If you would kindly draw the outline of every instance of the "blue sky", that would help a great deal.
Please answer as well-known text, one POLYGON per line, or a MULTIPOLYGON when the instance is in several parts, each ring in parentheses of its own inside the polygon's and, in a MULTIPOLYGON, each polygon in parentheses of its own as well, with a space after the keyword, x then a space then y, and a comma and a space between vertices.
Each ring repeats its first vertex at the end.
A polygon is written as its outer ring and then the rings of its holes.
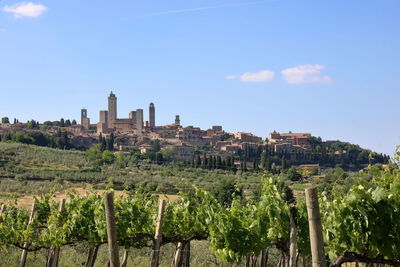
POLYGON ((81 108, 86 107, 93 123, 98 121, 98 110, 106 109, 108 93, 113 90, 118 98, 118 117, 127 117, 130 110, 143 107, 146 116, 149 102, 154 101, 156 108, 156 121, 158 125, 173 122, 175 114, 180 114, 182 124, 207 128, 213 125, 222 125, 226 131, 248 131, 264 137, 271 131, 309 132, 326 140, 338 140, 348 141, 392 156, 395 145, 400 145, 399 83, 400 71, 400 0, 337 0, 315 1, 281 0, 251 1, 244 0, 94 1, 63 0, 26 2, 3 0, 0 4, 0 115, 25 121, 33 118, 40 121, 64 118, 79 119, 81 108))

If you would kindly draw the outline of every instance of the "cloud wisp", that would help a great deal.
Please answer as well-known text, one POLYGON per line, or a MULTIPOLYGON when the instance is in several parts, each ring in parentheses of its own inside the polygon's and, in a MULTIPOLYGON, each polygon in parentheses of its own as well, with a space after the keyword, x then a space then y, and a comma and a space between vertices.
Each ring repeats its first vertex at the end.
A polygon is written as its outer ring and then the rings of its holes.
POLYGON ((252 72, 248 72, 241 74, 243 75, 229 75, 224 78, 230 80, 234 79, 238 79, 243 82, 249 82, 258 83, 265 82, 269 82, 273 80, 275 76, 275 74, 273 71, 265 70, 261 70, 261 71, 250 73, 252 72))
POLYGON ((288 83, 293 84, 316 83, 329 83, 333 80, 328 76, 325 76, 321 74, 321 70, 322 70, 326 67, 322 65, 302 65, 291 68, 284 69, 281 73, 284 80, 288 83))
POLYGON ((199 7, 195 8, 179 9, 163 11, 152 13, 148 15, 144 16, 147 17, 157 16, 166 15, 193 12, 199 11, 203 11, 207 10, 224 8, 244 6, 256 4, 267 2, 270 2, 266 0, 263 1, 258 1, 243 3, 231 4, 225 5, 211 6, 199 7))
POLYGON ((38 17, 42 15, 47 9, 44 5, 32 3, 33 2, 21 2, 10 6, 6 5, 3 9, 4 12, 11 13, 13 14, 15 18, 30 17, 38 17))

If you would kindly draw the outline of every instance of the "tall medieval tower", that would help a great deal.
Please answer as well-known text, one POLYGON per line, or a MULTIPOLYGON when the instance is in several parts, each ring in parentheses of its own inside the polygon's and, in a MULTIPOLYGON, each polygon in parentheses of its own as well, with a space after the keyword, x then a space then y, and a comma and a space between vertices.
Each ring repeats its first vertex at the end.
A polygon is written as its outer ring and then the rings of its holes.
POLYGON ((155 127, 155 108, 154 103, 151 102, 149 106, 149 126, 151 127, 155 127))
POLYGON ((137 109, 136 112, 136 128, 138 132, 138 134, 139 132, 140 134, 143 129, 143 109, 137 109))
POLYGON ((177 115, 175 117, 175 125, 180 126, 180 117, 181 116, 177 115))
POLYGON ((113 128, 114 127, 114 123, 117 119, 117 97, 113 93, 112 90, 108 98, 108 126, 109 128, 113 128))
POLYGON ((81 109, 81 125, 85 124, 84 123, 84 119, 87 118, 87 109, 81 109))

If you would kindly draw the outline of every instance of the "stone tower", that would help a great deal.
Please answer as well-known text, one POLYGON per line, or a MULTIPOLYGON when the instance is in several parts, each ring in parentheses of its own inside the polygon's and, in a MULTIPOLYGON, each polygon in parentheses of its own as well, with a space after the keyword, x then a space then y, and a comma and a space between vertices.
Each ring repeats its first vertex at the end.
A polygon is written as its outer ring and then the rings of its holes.
POLYGON ((109 128, 113 128, 114 127, 114 123, 117 119, 117 97, 113 93, 112 90, 108 98, 108 126, 109 128))
POLYGON ((137 109, 136 112, 136 128, 138 132, 141 132, 143 129, 143 109, 137 109))
POLYGON ((136 112, 137 111, 131 111, 129 114, 129 119, 133 120, 132 121, 132 123, 135 127, 136 125, 136 119, 137 121, 136 117, 137 119, 136 112))
POLYGON ((81 109, 81 125, 85 124, 84 123, 84 119, 87 118, 87 109, 81 109))
POLYGON ((99 116, 100 120, 98 124, 97 125, 97 132, 98 134, 103 133, 107 133, 108 131, 108 111, 106 110, 101 110, 99 116))
POLYGON ((180 126, 180 117, 181 116, 177 115, 175 117, 175 125, 180 126))
POLYGON ((107 127, 108 129, 108 111, 106 110, 101 110, 99 114, 100 122, 100 123, 104 123, 107 127))
POLYGON ((154 103, 151 102, 149 106, 149 126, 151 127, 155 127, 155 108, 154 103))

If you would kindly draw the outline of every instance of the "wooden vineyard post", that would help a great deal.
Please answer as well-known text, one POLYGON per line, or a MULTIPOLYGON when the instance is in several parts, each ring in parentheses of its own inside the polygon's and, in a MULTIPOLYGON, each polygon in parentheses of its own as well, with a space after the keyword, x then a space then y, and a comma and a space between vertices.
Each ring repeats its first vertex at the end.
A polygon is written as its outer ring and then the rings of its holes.
POLYGON ((297 252, 296 248, 297 238, 297 208, 291 205, 290 210, 290 239, 289 256, 290 254, 289 263, 289 267, 296 267, 297 265, 297 252))
POLYGON ((123 254, 123 258, 121 267, 125 267, 127 266, 128 258, 128 249, 125 249, 123 254))
MULTIPOLYGON (((57 267, 58 265, 58 261, 60 249, 59 247, 51 246, 49 251, 49 255, 48 259, 47 264, 48 267, 57 267)), ((60 214, 64 213, 65 205, 65 199, 61 199, 60 201, 59 212, 60 214)))
POLYGON ((269 249, 263 249, 262 252, 261 256, 261 260, 260 267, 267 267, 269 253, 269 249))
MULTIPOLYGON (((28 251, 27 252, 28 243, 24 243, 23 246, 23 250, 21 255, 19 267, 25 267, 27 255, 28 251)), ((34 203, 33 203, 29 218, 28 225, 29 227, 29 225, 33 220, 35 209, 35 200, 34 203)))
POLYGON ((93 267, 96 259, 99 248, 99 245, 95 246, 97 247, 91 248, 89 250, 88 257, 86 262, 85 267, 93 267))
POLYGON ((2 220, 2 214, 5 213, 6 209, 6 204, 2 204, 0 211, 0 223, 2 220))
POLYGON ((1 217, 4 212, 5 212, 6 208, 6 204, 2 204, 0 211, 0 219, 1 221, 1 217))
POLYGON ((188 242, 185 242, 182 253, 182 257, 181 262, 182 260, 182 266, 185 267, 189 267, 190 265, 190 254, 191 246, 190 241, 186 241, 188 242))
POLYGON ((179 267, 181 265, 182 255, 183 246, 184 246, 183 242, 178 242, 178 244, 177 244, 175 252, 172 266, 175 267, 179 267))
POLYGON ((105 206, 105 210, 107 229, 108 242, 109 252, 109 257, 110 267, 119 267, 120 265, 118 247, 116 228, 115 217, 113 201, 113 193, 111 192, 107 192, 109 193, 106 193, 104 198, 105 206))
POLYGON ((159 201, 159 206, 157 218, 155 233, 152 250, 151 259, 151 267, 158 267, 159 255, 161 245, 162 241, 162 226, 165 208, 166 204, 166 199, 165 201, 164 199, 159 201))
POLYGON ((317 188, 306 188, 305 191, 307 210, 309 224, 310 240, 312 260, 312 267, 326 267, 326 262, 324 250, 324 245, 322 231, 322 226, 319 206, 317 188))
POLYGON ((190 263, 190 241, 186 241, 184 242, 178 242, 174 255, 174 257, 172 265, 174 267, 188 267, 190 263))

